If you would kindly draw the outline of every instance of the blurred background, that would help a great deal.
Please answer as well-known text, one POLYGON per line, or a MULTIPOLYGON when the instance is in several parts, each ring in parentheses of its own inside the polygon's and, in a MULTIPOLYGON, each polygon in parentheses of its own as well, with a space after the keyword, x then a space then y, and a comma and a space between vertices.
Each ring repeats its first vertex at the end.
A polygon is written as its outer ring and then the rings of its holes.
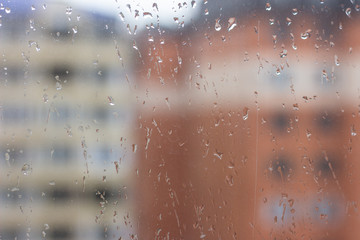
POLYGON ((0 239, 283 239, 310 239, 315 240, 354 239, 360 236, 358 205, 360 198, 360 144, 357 133, 360 128, 360 27, 359 22, 360 0, 234 0, 222 1, 200 0, 143 1, 139 0, 63 0, 2 0, 0 7, 0 239))

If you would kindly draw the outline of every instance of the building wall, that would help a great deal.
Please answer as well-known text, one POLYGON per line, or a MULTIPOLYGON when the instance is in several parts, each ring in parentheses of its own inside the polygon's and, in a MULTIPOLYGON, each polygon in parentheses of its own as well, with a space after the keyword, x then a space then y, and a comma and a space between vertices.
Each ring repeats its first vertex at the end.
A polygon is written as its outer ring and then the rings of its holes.
POLYGON ((36 10, 32 11, 29 6, 24 12, 18 12, 23 8, 13 3, 11 13, 7 14, 2 10, 2 25, 0 29, 0 49, 1 53, 0 74, 0 239, 101 239, 125 237, 136 234, 136 227, 132 225, 132 202, 133 190, 129 175, 133 172, 133 142, 131 126, 134 118, 131 98, 128 90, 130 83, 126 79, 126 70, 131 68, 131 55, 125 46, 127 44, 120 36, 121 29, 118 21, 112 19, 73 9, 67 5, 58 3, 34 4, 36 10))
MULTIPOLYGON (((152 43, 143 45, 143 52, 156 48, 163 62, 161 76, 166 84, 159 84, 157 75, 145 78, 140 74, 139 80, 151 94, 142 96, 144 107, 139 109, 139 140, 145 148, 139 155, 139 188, 145 189, 139 195, 139 233, 141 238, 168 239, 299 239, 332 239, 345 236, 350 239, 358 235, 355 225, 358 217, 354 205, 357 201, 355 171, 357 164, 356 128, 358 124, 356 83, 351 80, 356 78, 355 71, 347 63, 356 60, 344 50, 357 45, 353 40, 355 36, 346 34, 327 38, 320 32, 321 26, 314 24, 316 19, 304 14, 292 23, 291 32, 295 38, 276 38, 267 18, 256 17, 252 20, 237 19, 238 26, 229 32, 226 28, 221 31, 210 30, 200 31, 188 38, 183 36, 167 45, 152 43), (189 60, 184 64, 167 65, 168 60, 185 57, 189 60), (305 40, 300 37, 307 32, 311 34, 305 40), (173 69, 180 69, 179 74, 173 69)), ((143 74, 155 69, 156 60, 152 55, 146 58, 143 74)), ((344 24, 344 30, 349 30, 348 25, 344 24)))

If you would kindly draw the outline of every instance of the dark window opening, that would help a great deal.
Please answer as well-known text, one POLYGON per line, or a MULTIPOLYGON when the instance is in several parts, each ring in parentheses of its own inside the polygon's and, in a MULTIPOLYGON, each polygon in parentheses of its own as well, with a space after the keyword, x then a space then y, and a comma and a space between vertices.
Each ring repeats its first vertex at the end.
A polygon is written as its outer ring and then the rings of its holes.
POLYGON ((336 177, 336 174, 340 171, 338 171, 340 167, 339 163, 336 158, 332 155, 331 155, 327 157, 324 156, 320 157, 319 157, 315 164, 315 173, 316 175, 328 178, 332 178, 334 174, 336 177))
POLYGON ((271 171, 273 176, 278 180, 284 180, 289 174, 291 170, 291 164, 289 160, 289 159, 284 156, 280 156, 280 157, 273 160, 272 163, 270 171, 271 171))
POLYGON ((326 133, 330 133, 331 131, 329 130, 336 130, 340 128, 341 126, 341 119, 333 113, 323 112, 325 113, 318 114, 318 115, 315 119, 319 128, 326 133))
POLYGON ((50 74, 56 82, 57 81, 64 83, 71 79, 72 75, 73 75, 71 67, 68 67, 64 65, 57 65, 59 66, 55 66, 50 70, 50 74))
POLYGON ((97 201, 108 201, 119 195, 114 190, 105 188, 97 188, 95 191, 94 199, 97 201))
POLYGON ((286 131, 289 126, 289 120, 290 120, 289 116, 285 113, 278 113, 272 117, 272 125, 276 131, 277 131, 281 133, 287 132, 286 131))
POLYGON ((52 239, 71 239, 74 235, 70 228, 64 227, 57 227, 59 228, 52 229, 49 233, 49 237, 52 239))
POLYGON ((52 199, 56 201, 56 200, 65 201, 70 199, 72 195, 71 191, 69 189, 61 188, 58 188, 54 189, 54 190, 50 192, 51 196, 52 199))
POLYGON ((50 31, 50 36, 51 36, 56 39, 59 40, 64 40, 69 39, 72 35, 72 30, 71 32, 69 28, 55 28, 50 31))
POLYGON ((73 156, 73 152, 71 148, 70 147, 62 146, 60 147, 55 147, 52 151, 52 159, 57 162, 62 162, 62 163, 66 162, 70 162, 70 161, 73 156))

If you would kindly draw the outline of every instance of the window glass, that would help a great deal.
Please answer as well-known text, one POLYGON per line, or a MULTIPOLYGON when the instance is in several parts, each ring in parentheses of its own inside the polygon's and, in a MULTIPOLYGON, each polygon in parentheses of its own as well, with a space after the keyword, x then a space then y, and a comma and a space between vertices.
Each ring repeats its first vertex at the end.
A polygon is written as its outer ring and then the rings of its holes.
POLYGON ((360 128, 359 40, 360 2, 356 0, 231 0, 227 1, 213 0, 152 1, 138 0, 69 0, 65 1, 5 0, 0 3, 0 214, 0 239, 293 239, 331 240, 336 239, 356 239, 360 234, 357 228, 360 218, 358 209, 360 173, 358 132, 360 128))

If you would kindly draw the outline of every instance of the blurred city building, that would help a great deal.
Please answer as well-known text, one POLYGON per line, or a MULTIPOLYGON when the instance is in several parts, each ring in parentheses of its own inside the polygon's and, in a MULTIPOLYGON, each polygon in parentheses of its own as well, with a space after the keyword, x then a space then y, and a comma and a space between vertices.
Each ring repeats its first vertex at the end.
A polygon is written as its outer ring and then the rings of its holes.
POLYGON ((202 17, 187 28, 175 31, 167 30, 160 32, 156 30, 146 32, 138 39, 143 39, 139 45, 145 64, 138 78, 142 87, 143 108, 139 108, 140 137, 139 180, 137 188, 141 189, 138 199, 139 229, 139 239, 306 239, 327 240, 340 238, 353 239, 360 235, 356 227, 359 222, 357 203, 359 199, 358 193, 357 132, 359 120, 358 46, 357 40, 359 36, 356 12, 360 9, 356 2, 334 1, 219 1, 211 2, 205 1, 202 7, 202 17))
POLYGON ((131 123, 134 119, 132 101, 129 95, 131 75, 125 73, 131 69, 132 56, 127 48, 128 44, 123 36, 124 28, 118 19, 94 13, 81 11, 61 2, 7 1, 0 4, 0 49, 1 53, 0 70, 0 213, 0 239, 116 239, 134 234, 136 228, 132 224, 132 183, 128 177, 132 170, 133 148, 131 123))

